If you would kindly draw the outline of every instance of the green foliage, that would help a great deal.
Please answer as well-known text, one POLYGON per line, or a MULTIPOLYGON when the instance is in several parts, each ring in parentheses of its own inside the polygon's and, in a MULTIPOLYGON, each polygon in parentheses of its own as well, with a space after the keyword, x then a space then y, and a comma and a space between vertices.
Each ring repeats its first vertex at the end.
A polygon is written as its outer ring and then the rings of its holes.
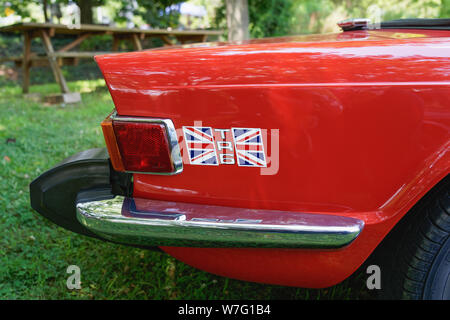
MULTIPOLYGON (((179 21, 179 13, 165 9, 172 5, 183 2, 183 0, 136 0, 137 7, 133 6, 131 1, 127 0, 114 0, 111 9, 115 14, 114 21, 118 23, 126 22, 125 13, 131 10, 136 17, 142 17, 146 23, 155 28, 178 27, 179 21)), ((9 0, 6 2, 0 2, 0 9, 2 13, 6 7, 13 9, 16 13, 24 18, 31 18, 31 14, 29 4, 37 2, 35 0, 9 0)), ((92 23, 92 8, 99 6, 111 6, 108 1, 102 0, 74 0, 76 4, 80 7, 82 19, 89 19, 81 23, 92 23)), ((68 3, 68 0, 47 0, 48 7, 52 3, 59 3, 63 5, 68 3)), ((37 0, 38 3, 42 9, 44 0, 37 0)))
MULTIPOLYGON (((165 9, 174 4, 177 4, 184 1, 182 0, 137 0, 138 7, 133 10, 134 15, 142 17, 145 22, 151 26, 157 28, 166 28, 170 27, 174 28, 178 26, 179 14, 178 12, 171 11, 165 9)), ((116 21, 125 21, 124 12, 130 9, 130 4, 126 1, 122 1, 116 21)))
MULTIPOLYGON (((450 0, 399 0, 395 1, 389 0, 248 0, 250 24, 250 35, 255 38, 304 33, 316 33, 337 31, 336 22, 340 20, 355 17, 372 17, 375 12, 380 12, 382 21, 404 18, 450 18, 450 0)), ((165 9, 172 5, 183 2, 183 0, 136 0, 137 7, 133 7, 130 0, 75 0, 79 5, 89 3, 91 7, 102 5, 109 7, 115 13, 114 22, 121 23, 126 22, 125 13, 131 10, 135 16, 140 18, 144 22, 155 28, 165 28, 170 27, 175 28, 179 26, 179 13, 165 9)), ((11 0, 0 3, 0 10, 4 10, 8 6, 24 17, 30 16, 27 5, 37 1, 31 0, 11 0)), ((217 8, 213 23, 216 28, 226 29, 226 7, 225 0, 222 0, 221 5, 217 8)), ((59 3, 64 4, 69 0, 54 0, 59 3)), ((42 4, 43 0, 37 2, 42 4)))
MULTIPOLYGON (((30 21, 37 22, 33 16, 31 11, 34 9, 29 6, 31 4, 36 4, 41 8, 43 14, 44 10, 44 2, 47 7, 47 14, 49 14, 50 6, 56 4, 62 5, 67 4, 70 0, 8 0, 0 2, 0 12, 4 12, 7 7, 15 11, 15 13, 19 15, 23 18, 29 18, 30 21)), ((102 0, 94 0, 97 1, 104 1, 102 0)))
MULTIPOLYGON (((294 34, 334 32, 340 31, 335 24, 340 20, 359 17, 369 17, 375 22, 378 17, 383 21, 405 18, 425 18, 450 17, 450 0, 399 0, 395 1, 389 0, 248 0, 250 25, 249 26, 251 36, 256 38, 294 34)), ((224 0, 217 9, 214 24, 216 28, 226 29, 226 6, 224 0)))
POLYGON ((96 35, 88 38, 83 41, 79 46, 80 51, 102 52, 105 52, 112 51, 112 37, 109 35, 96 35))
POLYGON ((435 18, 439 17, 439 11, 442 1, 449 1, 447 0, 399 0, 395 1, 389 0, 324 0, 320 1, 314 0, 294 0, 293 8, 296 8, 296 13, 294 14, 297 18, 292 28, 297 33, 315 33, 337 31, 336 23, 341 20, 345 19, 363 17, 370 18, 373 22, 407 18, 435 18))
POLYGON ((250 19, 249 27, 251 36, 255 38, 260 38, 268 35, 273 36, 279 36, 288 34, 292 23, 292 10, 293 2, 288 0, 248 0, 249 10, 249 21, 250 19))
POLYGON ((19 15, 23 17, 29 17, 30 15, 28 4, 31 2, 28 0, 9 0, 7 1, 1 1, 0 4, 0 11, 2 15, 6 8, 9 8, 13 10, 19 15))
MULTIPOLYGON (((248 0, 249 16, 249 30, 251 38, 260 38, 272 36, 279 36, 288 34, 293 21, 293 17, 292 13, 293 7, 293 0, 248 0)), ((214 27, 218 29, 226 30, 226 4, 224 0, 216 10, 216 11, 213 23, 214 27)))
POLYGON ((331 0, 311 1, 297 0, 293 0, 292 9, 293 7, 293 14, 294 18, 290 29, 292 33, 300 34, 309 33, 321 33, 326 18, 336 10, 334 2, 331 0))
POLYGON ((8 34, 1 34, 0 37, 0 57, 5 57, 19 55, 22 53, 23 49, 23 42, 22 37, 16 35, 8 34))
MULTIPOLYGON (((311 290, 251 283, 228 279, 197 270, 176 260, 165 254, 108 243, 69 232, 55 225, 32 210, 29 203, 29 182, 64 158, 87 148, 104 147, 104 141, 99 124, 114 106, 103 80, 68 82, 70 90, 82 92, 83 102, 76 105, 47 107, 37 103, 23 100, 19 86, 0 86, 0 182, 0 277, 0 299, 301 299, 349 299, 370 298, 370 293, 365 287, 366 272, 360 270, 354 276, 333 288, 318 290, 311 290), (66 289, 67 267, 74 264, 81 268, 81 290, 70 290, 66 289)), ((44 94, 59 91, 56 84, 31 86, 31 91, 44 94)))
POLYGON ((440 9, 440 15, 439 13, 440 18, 450 18, 450 0, 442 0, 441 6, 440 9))
POLYGON ((214 28, 225 31, 226 34, 227 30, 226 11, 226 7, 225 0, 223 0, 221 4, 216 8, 214 17, 212 21, 212 24, 214 28))

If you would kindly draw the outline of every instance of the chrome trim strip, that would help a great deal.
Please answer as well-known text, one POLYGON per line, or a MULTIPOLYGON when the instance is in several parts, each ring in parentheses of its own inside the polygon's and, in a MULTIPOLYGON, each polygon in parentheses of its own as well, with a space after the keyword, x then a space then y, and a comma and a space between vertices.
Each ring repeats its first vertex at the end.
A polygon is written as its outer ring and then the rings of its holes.
POLYGON ((285 211, 247 209, 228 207, 128 198, 117 196, 112 199, 87 202, 77 204, 77 217, 80 223, 99 236, 111 241, 128 244, 148 246, 215 247, 227 247, 286 248, 339 248, 350 244, 360 233, 364 226, 364 222, 354 218, 331 215, 298 213, 285 211))
POLYGON ((162 175, 173 175, 181 173, 183 170, 183 166, 177 134, 172 120, 168 119, 151 118, 141 117, 136 117, 118 116, 115 111, 111 116, 112 121, 136 122, 151 123, 163 124, 165 126, 169 142, 170 156, 172 163, 174 167, 174 171, 169 173, 153 172, 140 172, 128 171, 126 172, 135 173, 149 174, 162 175))

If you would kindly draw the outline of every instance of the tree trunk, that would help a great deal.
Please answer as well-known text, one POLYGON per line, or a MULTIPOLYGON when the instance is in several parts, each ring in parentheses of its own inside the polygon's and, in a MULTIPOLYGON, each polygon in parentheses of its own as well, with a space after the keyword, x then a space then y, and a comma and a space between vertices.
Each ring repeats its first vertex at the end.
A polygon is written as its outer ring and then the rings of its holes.
POLYGON ((248 1, 246 0, 226 0, 227 21, 228 29, 228 41, 239 41, 249 39, 249 32, 248 28, 249 24, 248 1))
POLYGON ((43 0, 43 10, 45 22, 47 23, 49 22, 48 11, 47 13, 48 6, 48 2, 47 0, 43 0))
POLYGON ((83 24, 93 24, 93 14, 92 7, 93 9, 92 1, 90 0, 78 0, 77 3, 80 9, 80 23, 83 24))

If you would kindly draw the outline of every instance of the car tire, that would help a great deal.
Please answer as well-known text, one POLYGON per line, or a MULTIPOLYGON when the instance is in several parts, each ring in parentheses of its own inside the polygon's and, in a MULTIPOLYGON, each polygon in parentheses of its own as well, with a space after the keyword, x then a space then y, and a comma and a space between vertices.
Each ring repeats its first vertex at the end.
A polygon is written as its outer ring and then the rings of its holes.
POLYGON ((386 299, 431 300, 450 300, 450 195, 449 178, 447 177, 412 209, 396 227, 380 248, 382 254, 377 256, 377 261, 381 262, 382 283, 381 298, 386 299))

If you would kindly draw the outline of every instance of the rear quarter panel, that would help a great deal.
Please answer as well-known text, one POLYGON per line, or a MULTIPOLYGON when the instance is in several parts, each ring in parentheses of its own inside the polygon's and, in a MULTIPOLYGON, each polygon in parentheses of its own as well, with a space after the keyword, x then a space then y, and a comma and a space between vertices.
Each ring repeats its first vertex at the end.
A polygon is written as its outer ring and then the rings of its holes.
POLYGON ((186 263, 211 272, 235 278, 253 281, 305 287, 326 287, 340 282, 357 269, 401 217, 429 190, 449 173, 450 83, 450 42, 447 33, 402 39, 385 38, 361 31, 343 40, 336 37, 298 43, 294 38, 284 42, 251 43, 202 48, 197 47, 97 57, 119 115, 170 118, 179 132, 179 141, 184 157, 184 169, 181 174, 171 177, 138 174, 134 175, 134 196, 155 199, 252 208, 259 208, 349 216, 364 220, 366 225, 360 236, 348 247, 338 250, 308 250, 183 248, 165 247, 165 251, 186 263), (206 166, 190 165, 187 158, 181 127, 193 125, 224 129, 235 127, 260 128, 264 131, 264 145, 269 162, 267 168, 252 168, 233 165, 206 166))

